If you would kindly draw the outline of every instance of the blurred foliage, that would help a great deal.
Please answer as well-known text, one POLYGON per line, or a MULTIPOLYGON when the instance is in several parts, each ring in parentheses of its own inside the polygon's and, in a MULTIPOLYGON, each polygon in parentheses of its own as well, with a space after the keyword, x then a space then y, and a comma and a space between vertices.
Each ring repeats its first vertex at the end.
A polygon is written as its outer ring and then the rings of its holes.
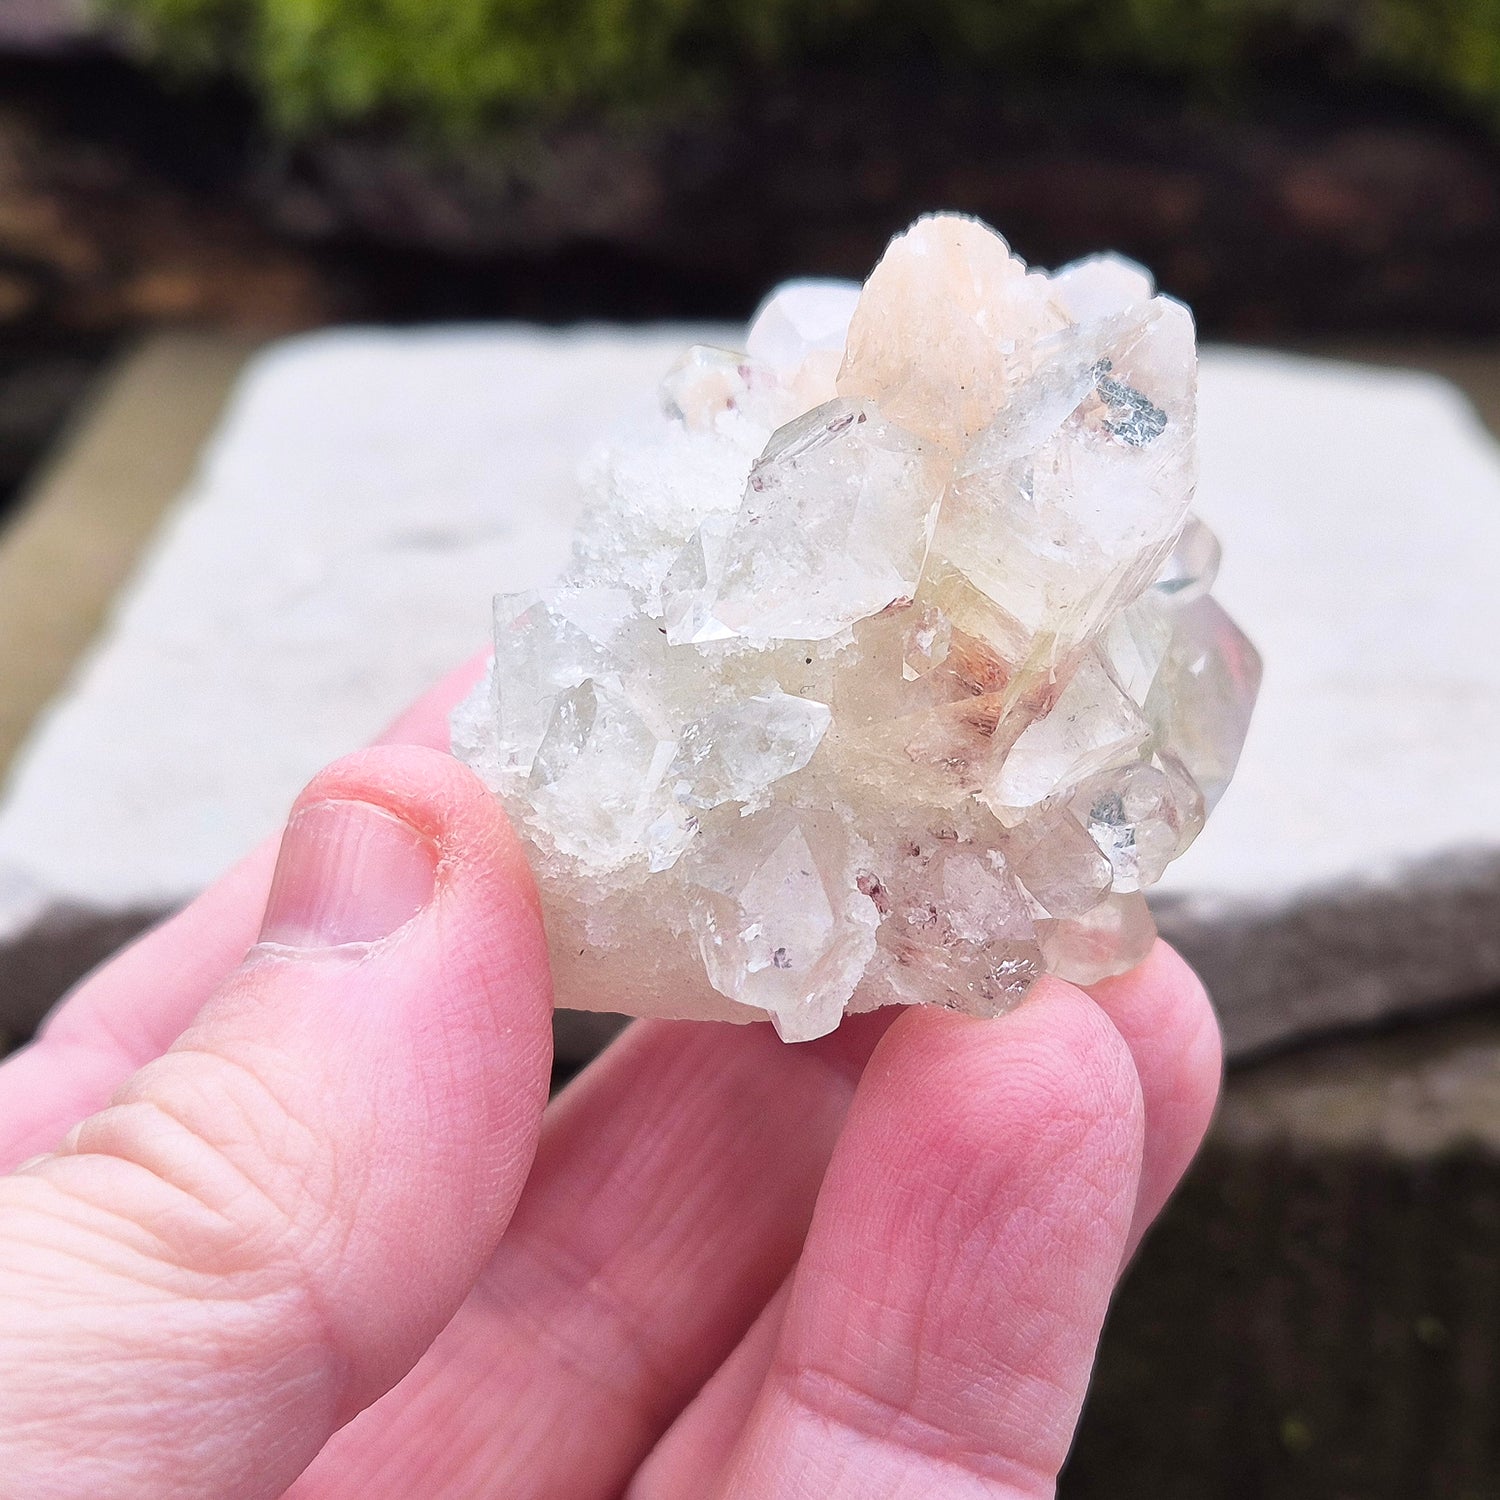
POLYGON ((228 70, 250 81, 279 125, 296 133, 327 123, 388 116, 457 136, 493 120, 560 113, 581 107, 653 108, 712 97, 749 69, 833 58, 879 61, 918 52, 1006 76, 1037 65, 1070 64, 1139 69, 1190 80, 1230 82, 1253 71, 1262 58, 1314 46, 1327 49, 1364 75, 1415 85, 1500 120, 1500 0, 97 0, 104 9, 127 20, 146 49, 169 65, 195 70, 228 70))

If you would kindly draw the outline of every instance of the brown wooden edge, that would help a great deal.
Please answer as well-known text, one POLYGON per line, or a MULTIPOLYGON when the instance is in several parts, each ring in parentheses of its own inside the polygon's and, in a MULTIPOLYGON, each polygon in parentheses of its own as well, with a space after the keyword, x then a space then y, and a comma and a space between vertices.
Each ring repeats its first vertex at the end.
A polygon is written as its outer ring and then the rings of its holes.
POLYGON ((41 473, 30 484, 20 509, 0 536, 0 776, 4 773, 39 713, 59 691, 99 629, 165 510, 189 482, 236 380, 260 342, 250 336, 214 331, 166 330, 144 336, 108 367, 41 473))

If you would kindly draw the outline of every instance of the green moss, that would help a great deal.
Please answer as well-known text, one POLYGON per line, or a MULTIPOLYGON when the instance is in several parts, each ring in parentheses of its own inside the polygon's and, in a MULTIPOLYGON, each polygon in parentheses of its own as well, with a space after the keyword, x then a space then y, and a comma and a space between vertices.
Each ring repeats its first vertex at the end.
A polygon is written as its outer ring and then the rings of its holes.
POLYGON ((1136 68, 1189 79, 1231 77, 1253 69, 1267 37, 1334 39, 1366 74, 1416 85, 1478 109, 1500 124, 1500 0, 152 0, 98 0, 103 7, 128 18, 151 53, 179 67, 228 69, 250 80, 278 121, 293 132, 323 123, 389 116, 456 135, 497 119, 533 118, 581 107, 657 106, 719 90, 750 66, 802 63, 812 57, 898 55, 914 46, 1002 74, 1043 61, 1136 68))

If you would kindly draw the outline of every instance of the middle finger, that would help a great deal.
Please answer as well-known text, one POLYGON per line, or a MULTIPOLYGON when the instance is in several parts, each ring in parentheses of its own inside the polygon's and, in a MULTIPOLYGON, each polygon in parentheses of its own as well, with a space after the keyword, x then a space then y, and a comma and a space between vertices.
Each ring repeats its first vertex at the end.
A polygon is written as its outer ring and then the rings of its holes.
POLYGON ((825 1043, 786 1047, 764 1026, 650 1022, 636 1025, 549 1110, 535 1169, 501 1247, 459 1314, 407 1379, 336 1436, 292 1492, 299 1500, 495 1494, 514 1500, 563 1494, 575 1500, 618 1494, 654 1443, 746 1331, 796 1261, 823 1173, 865 1058, 890 1018, 856 1018, 825 1043))

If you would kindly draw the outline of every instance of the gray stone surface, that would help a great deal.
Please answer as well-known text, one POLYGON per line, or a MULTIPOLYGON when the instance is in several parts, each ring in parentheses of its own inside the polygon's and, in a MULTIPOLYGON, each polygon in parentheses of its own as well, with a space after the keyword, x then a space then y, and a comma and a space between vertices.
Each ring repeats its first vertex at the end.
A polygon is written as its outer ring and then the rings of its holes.
POLYGON ((1206 358, 1202 391, 1202 473, 1198 508, 1224 540, 1225 564, 1215 593, 1261 648, 1267 665, 1262 695, 1237 780, 1197 846, 1170 870, 1155 903, 1163 928, 1200 967, 1219 1001, 1232 1053, 1244 1055, 1284 1041, 1500 989, 1500 749, 1500 449, 1457 389, 1429 375, 1223 350, 1206 358))
MULTIPOLYGON (((281 345, 253 364, 210 452, 99 642, 18 759, 0 815, 0 1023, 23 1024, 127 928, 188 898, 239 852, 276 827, 300 784, 322 763, 373 733, 428 680, 465 656, 484 635, 489 594, 539 581, 560 561, 575 511, 572 468, 617 411, 642 398, 692 331, 660 327, 644 331, 486 329, 323 334, 281 345)), ((1490 584, 1500 560, 1500 453, 1457 391, 1432 377, 1241 351, 1210 351, 1204 359, 1202 512, 1226 541, 1221 596, 1267 656, 1264 696, 1238 781, 1197 847, 1172 871, 1159 903, 1164 924, 1211 978, 1234 1053, 1500 986, 1500 793, 1500 600, 1490 584)))

